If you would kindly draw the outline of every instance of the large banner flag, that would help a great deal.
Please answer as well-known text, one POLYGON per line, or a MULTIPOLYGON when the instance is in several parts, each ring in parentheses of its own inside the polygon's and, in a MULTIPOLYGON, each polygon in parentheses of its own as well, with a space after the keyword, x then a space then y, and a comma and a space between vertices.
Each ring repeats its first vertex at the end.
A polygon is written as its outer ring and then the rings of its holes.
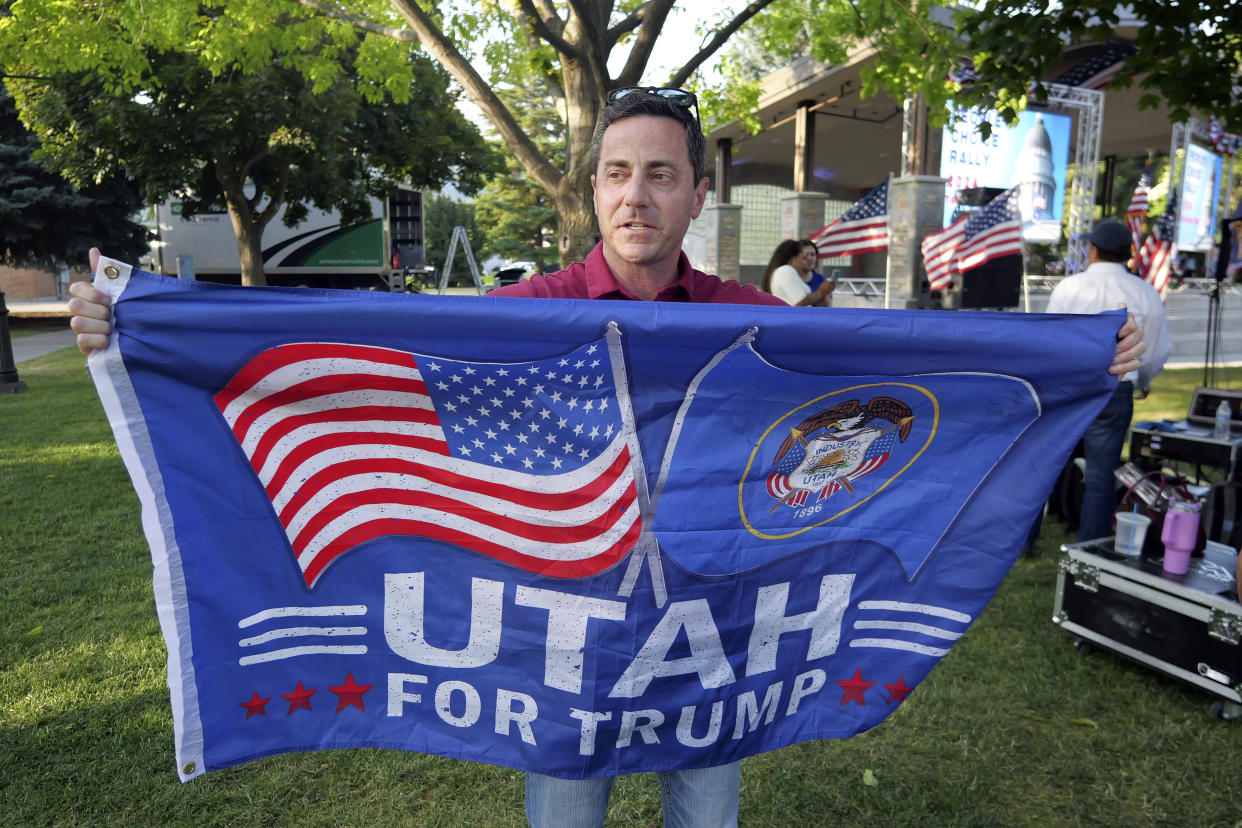
POLYGON ((835 309, 828 313, 776 307, 432 296, 228 287, 168 279, 105 259, 95 282, 114 299, 116 334, 88 363, 139 497, 153 562, 157 609, 166 643, 180 778, 283 752, 355 747, 407 749, 574 778, 716 765, 811 738, 847 738, 884 720, 918 685, 988 604, 1075 442, 1116 387, 1107 371, 1123 315, 1070 316, 835 309))
POLYGON ((889 240, 887 207, 889 188, 889 178, 870 192, 839 217, 813 234, 810 239, 817 247, 820 258, 854 256, 887 249, 889 240))
POLYGON ((1001 257, 1023 255, 1022 222, 1019 206, 1021 187, 1013 187, 991 200, 983 209, 960 217, 945 229, 924 238, 920 245, 931 290, 940 290, 951 286, 954 275, 972 270, 1001 257))

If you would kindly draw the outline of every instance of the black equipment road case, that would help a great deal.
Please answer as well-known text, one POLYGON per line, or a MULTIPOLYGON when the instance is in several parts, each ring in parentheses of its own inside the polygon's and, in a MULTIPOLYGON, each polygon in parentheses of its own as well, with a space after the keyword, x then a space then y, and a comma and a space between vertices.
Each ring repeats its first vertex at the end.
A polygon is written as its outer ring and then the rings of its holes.
POLYGON ((1079 648, 1094 646, 1123 655, 1156 671, 1192 684, 1223 700, 1212 708, 1217 715, 1230 719, 1242 716, 1242 606, 1238 601, 1234 573, 1238 554, 1225 544, 1209 541, 1201 557, 1192 558, 1189 571, 1184 575, 1165 573, 1159 559, 1122 557, 1113 551, 1112 537, 1062 547, 1052 621, 1079 637, 1079 648))

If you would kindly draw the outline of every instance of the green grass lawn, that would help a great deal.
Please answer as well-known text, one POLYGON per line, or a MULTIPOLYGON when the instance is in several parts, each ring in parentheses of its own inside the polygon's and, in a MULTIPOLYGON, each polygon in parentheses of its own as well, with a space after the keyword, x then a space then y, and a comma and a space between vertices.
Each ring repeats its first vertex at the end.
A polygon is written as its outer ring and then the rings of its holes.
MULTIPOLYGON (((130 826, 339 825, 522 826, 522 775, 509 769, 390 751, 354 750, 273 757, 180 784, 174 770, 172 723, 164 671, 165 652, 155 619, 148 553, 140 531, 138 506, 78 352, 68 349, 21 366, 30 393, 0 399, 0 798, 5 826, 130 826)), ((1060 525, 1049 520, 1033 559, 1019 559, 990 607, 903 707, 883 725, 847 741, 813 741, 745 761, 740 823, 750 826, 1242 826, 1236 759, 1242 755, 1242 725, 1211 718, 1208 696, 1109 654, 1079 655, 1070 636, 1050 622, 1059 544, 1070 540, 1060 525)), ((654 776, 621 778, 612 799, 610 826, 660 825, 659 795, 654 776)), ((1184 415, 1195 372, 1162 375, 1140 418, 1184 415)))

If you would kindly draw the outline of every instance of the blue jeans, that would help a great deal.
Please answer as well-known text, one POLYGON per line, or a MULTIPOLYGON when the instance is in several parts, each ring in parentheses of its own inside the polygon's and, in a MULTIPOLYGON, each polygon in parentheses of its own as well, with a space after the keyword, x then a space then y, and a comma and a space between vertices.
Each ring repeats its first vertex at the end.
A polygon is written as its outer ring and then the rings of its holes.
POLYGON ((1133 385, 1129 382, 1121 382, 1104 408, 1083 434, 1083 442, 1086 467, 1083 498, 1078 537, 1080 542, 1113 535, 1112 520, 1117 506, 1115 470, 1121 463, 1121 452, 1133 413, 1133 385))
MULTIPOLYGON (((737 828, 740 781, 740 762, 716 767, 659 773, 663 808, 664 825, 669 828, 737 828)), ((603 825, 614 778, 567 780, 527 772, 525 806, 528 821, 533 828, 596 828, 603 825)))

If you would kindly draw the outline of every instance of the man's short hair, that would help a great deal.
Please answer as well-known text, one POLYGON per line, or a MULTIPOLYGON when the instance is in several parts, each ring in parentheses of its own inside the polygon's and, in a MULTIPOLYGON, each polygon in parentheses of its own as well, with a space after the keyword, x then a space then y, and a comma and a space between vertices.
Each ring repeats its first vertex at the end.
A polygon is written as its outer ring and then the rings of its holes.
POLYGON ((602 148, 603 136, 609 126, 624 118, 642 115, 671 118, 682 125, 686 135, 688 157, 692 165, 695 185, 706 176, 706 141, 695 113, 683 106, 674 103, 661 96, 638 92, 633 92, 608 105, 601 111, 593 137, 591 147, 592 173, 598 170, 602 148))

